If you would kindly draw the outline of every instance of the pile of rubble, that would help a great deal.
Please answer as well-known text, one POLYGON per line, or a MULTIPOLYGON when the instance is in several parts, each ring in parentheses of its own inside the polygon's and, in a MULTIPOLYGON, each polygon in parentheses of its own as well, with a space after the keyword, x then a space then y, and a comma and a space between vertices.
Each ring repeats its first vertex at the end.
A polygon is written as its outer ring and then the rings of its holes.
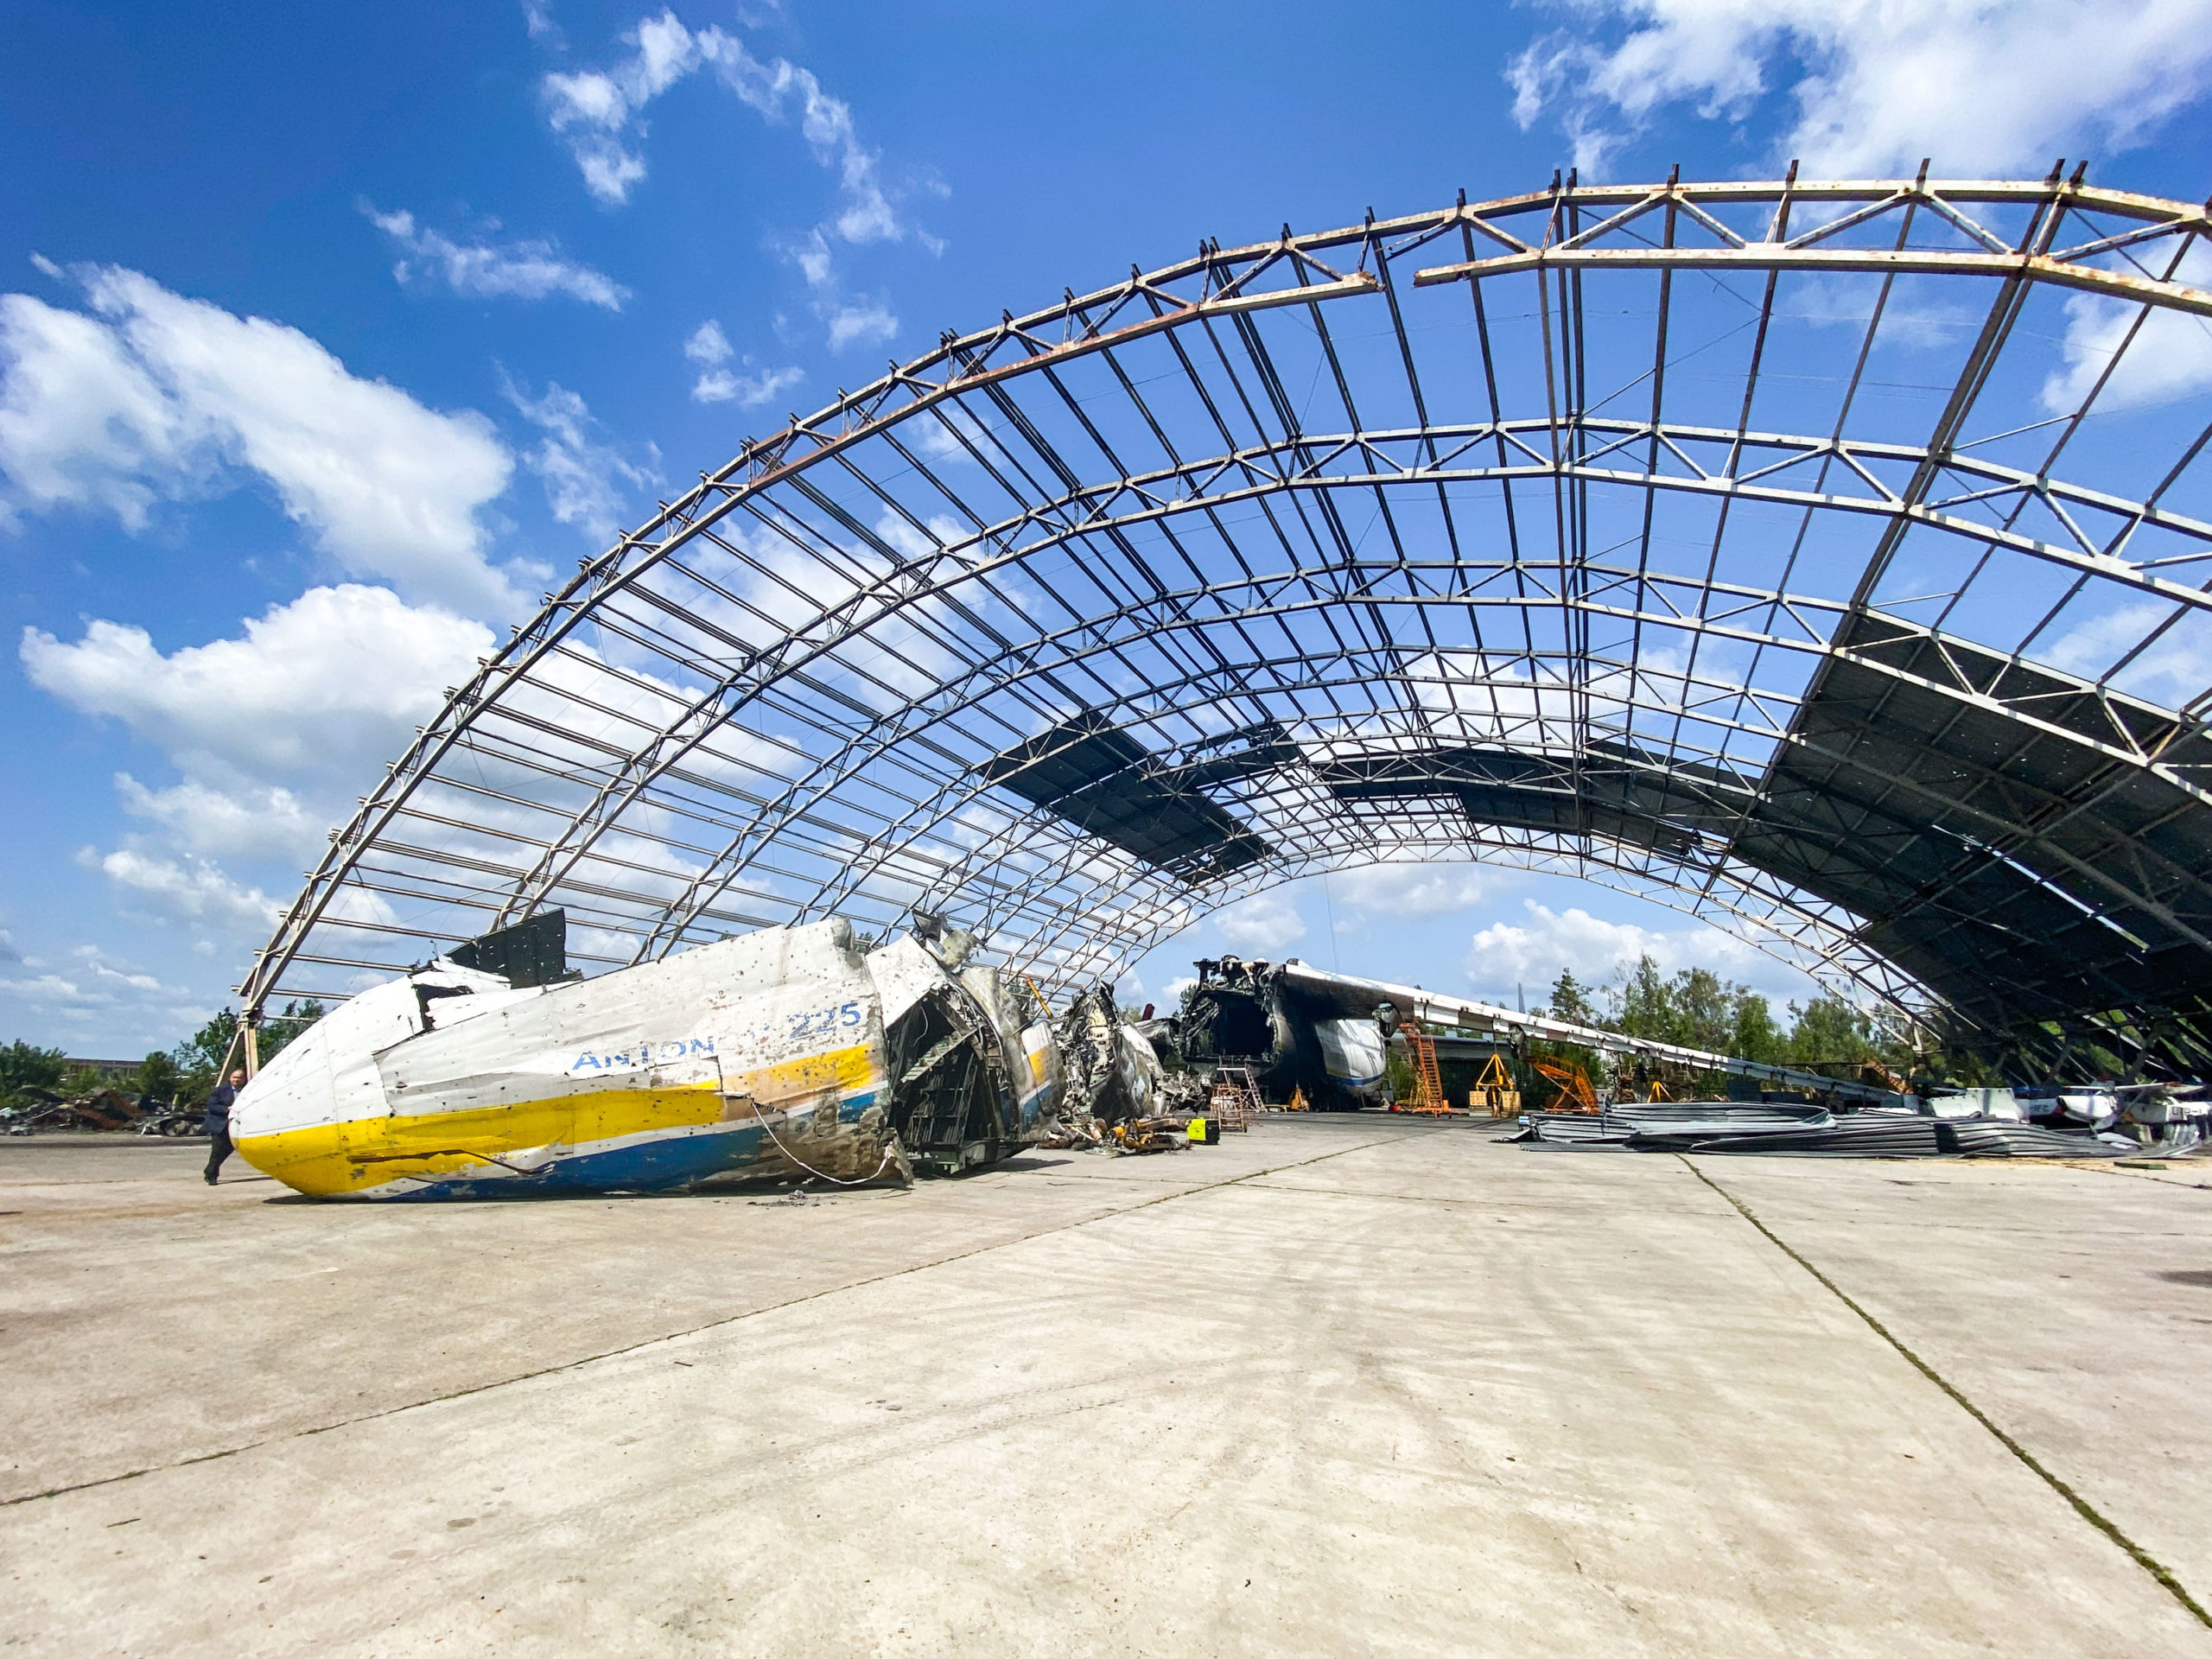
POLYGON ((0 1105, 0 1134, 16 1136, 53 1132, 122 1132, 151 1136, 183 1137, 202 1133, 203 1111, 144 1094, 135 1097, 115 1089, 101 1089, 68 1098, 41 1090, 25 1090, 14 1104, 0 1105))

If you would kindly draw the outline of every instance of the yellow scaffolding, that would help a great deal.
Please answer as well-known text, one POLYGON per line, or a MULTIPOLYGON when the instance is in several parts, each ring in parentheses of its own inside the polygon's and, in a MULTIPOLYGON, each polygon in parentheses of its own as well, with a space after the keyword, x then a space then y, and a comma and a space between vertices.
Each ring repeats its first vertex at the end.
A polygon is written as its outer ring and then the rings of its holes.
POLYGON ((1493 1116, 1516 1116, 1521 1109, 1521 1094, 1505 1067, 1501 1056, 1494 1050, 1469 1096, 1470 1110, 1486 1110, 1493 1116))

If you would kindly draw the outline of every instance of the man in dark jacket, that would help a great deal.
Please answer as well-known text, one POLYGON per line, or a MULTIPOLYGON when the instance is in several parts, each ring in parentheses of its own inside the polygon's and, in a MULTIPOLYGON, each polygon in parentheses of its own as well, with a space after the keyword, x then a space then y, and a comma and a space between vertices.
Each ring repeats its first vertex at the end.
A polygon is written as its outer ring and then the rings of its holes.
POLYGON ((233 1149, 229 1130, 229 1112, 238 1096, 248 1079, 243 1068, 231 1071, 228 1079, 213 1089, 207 1101, 204 1125, 210 1140, 210 1149, 204 1180, 210 1185, 217 1184, 219 1168, 233 1149))

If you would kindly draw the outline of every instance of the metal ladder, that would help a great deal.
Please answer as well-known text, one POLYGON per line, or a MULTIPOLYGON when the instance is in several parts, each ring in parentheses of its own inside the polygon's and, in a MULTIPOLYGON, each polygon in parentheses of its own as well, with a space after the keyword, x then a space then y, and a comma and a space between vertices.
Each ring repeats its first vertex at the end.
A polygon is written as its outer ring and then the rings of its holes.
POLYGON ((1209 1109, 1224 1132, 1246 1130, 1262 1106, 1258 1089, 1248 1065, 1219 1065, 1215 1068, 1209 1098, 1209 1109))
POLYGON ((1423 1115, 1445 1115, 1452 1109, 1443 1093, 1433 1039, 1416 1026, 1408 1025, 1404 1029, 1414 1072, 1414 1091, 1411 1098, 1396 1108, 1399 1111, 1423 1115))

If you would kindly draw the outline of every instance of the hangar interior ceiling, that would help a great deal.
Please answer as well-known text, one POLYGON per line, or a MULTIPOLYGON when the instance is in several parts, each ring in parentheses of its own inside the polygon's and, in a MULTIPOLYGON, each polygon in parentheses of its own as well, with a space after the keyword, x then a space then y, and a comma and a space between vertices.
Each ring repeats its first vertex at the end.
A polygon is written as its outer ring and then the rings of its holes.
POLYGON ((1851 996, 2038 1065, 2089 1039, 2157 1071, 2212 1066, 2211 460, 2212 264, 2205 209, 2088 186, 2079 171, 2040 181, 1583 184, 1221 248, 956 338, 739 454, 579 572, 447 704, 334 839, 244 988, 245 997, 343 994, 491 927, 562 906, 579 965, 597 972, 739 931, 834 914, 887 931, 918 907, 944 912, 1052 988, 1092 980, 1221 905, 1315 870, 1447 857, 1567 872, 1667 902, 1749 939, 1851 996))

